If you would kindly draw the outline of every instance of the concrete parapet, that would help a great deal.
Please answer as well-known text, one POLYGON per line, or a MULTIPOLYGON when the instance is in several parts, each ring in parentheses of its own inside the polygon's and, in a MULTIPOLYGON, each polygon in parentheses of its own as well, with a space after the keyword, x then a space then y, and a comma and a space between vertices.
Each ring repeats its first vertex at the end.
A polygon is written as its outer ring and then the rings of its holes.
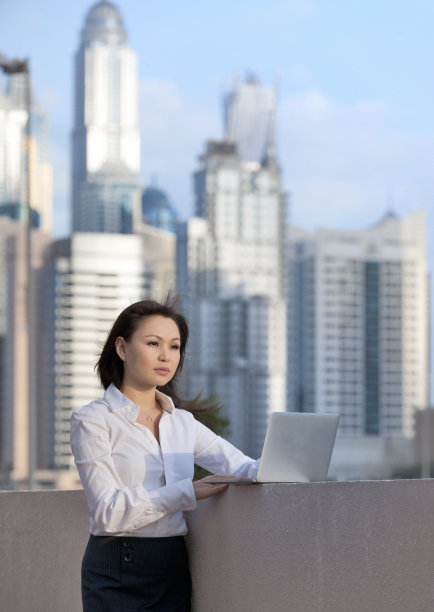
MULTIPOLYGON (((194 588, 194 611, 202 612, 427 612, 434 609, 434 480, 420 480, 233 486, 219 496, 200 502, 197 511, 188 514, 190 557, 194 588)), ((0 492, 0 527, 2 547, 0 570, 0 609, 16 612, 76 612, 81 611, 80 588, 80 562, 88 538, 86 502, 82 491, 45 491, 41 492, 0 492)))

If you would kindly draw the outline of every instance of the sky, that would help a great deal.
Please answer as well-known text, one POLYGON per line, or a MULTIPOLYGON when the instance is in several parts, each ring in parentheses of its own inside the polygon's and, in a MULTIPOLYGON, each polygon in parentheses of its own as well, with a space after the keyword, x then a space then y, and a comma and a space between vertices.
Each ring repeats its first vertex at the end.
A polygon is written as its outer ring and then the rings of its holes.
MULTIPOLYGON (((278 86, 277 146, 285 190, 290 194, 289 218, 293 223, 310 230, 323 226, 338 229, 362 229, 379 220, 391 208, 401 217, 422 208, 427 211, 427 237, 434 233, 434 217, 431 204, 434 187, 434 81, 432 77, 434 4, 429 0, 221 0, 119 0, 115 3, 123 16, 131 47, 137 52, 139 63, 143 182, 156 184, 167 193, 182 219, 193 214, 192 173, 208 139, 222 137, 222 95, 237 81, 253 71, 264 84, 278 86)), ((58 237, 69 234, 70 141, 73 112, 73 58, 79 43, 79 34, 92 2, 80 0, 0 0, 0 52, 8 57, 30 58, 34 94, 49 120, 51 157, 54 169, 54 232, 58 237)), ((429 242, 429 266, 434 262, 434 245, 429 242)))

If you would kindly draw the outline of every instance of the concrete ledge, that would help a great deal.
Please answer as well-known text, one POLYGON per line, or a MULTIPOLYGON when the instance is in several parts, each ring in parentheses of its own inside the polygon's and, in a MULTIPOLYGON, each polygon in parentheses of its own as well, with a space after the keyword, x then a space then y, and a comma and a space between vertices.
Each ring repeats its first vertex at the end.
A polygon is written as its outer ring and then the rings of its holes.
POLYGON ((201 612, 288 612, 427 612, 434 609, 434 480, 417 481, 384 481, 231 487, 220 499, 205 500, 190 518, 190 558, 195 587, 195 609, 201 612))
POLYGON ((42 491, 40 492, 0 492, 0 528, 2 553, 0 557, 0 610, 12 612, 81 612, 80 574, 81 560, 88 537, 88 511, 83 491, 42 491))
MULTIPOLYGON (((434 480, 232 486, 221 496, 200 502, 198 509, 187 517, 190 530, 187 540, 189 545, 196 612, 409 612, 427 612, 434 609, 434 480)), ((45 491, 41 492, 0 492, 0 530, 2 538, 0 609, 18 612, 80 612, 80 562, 88 537, 87 507, 82 491, 45 491)))

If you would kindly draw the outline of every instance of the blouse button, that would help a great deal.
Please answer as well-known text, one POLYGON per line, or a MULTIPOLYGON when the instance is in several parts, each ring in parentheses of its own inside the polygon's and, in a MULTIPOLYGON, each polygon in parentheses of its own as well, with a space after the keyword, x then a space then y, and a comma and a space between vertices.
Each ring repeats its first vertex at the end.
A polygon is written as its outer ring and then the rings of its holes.
POLYGON ((130 562, 131 560, 131 556, 130 554, 126 554, 124 557, 124 559, 126 562, 130 562))

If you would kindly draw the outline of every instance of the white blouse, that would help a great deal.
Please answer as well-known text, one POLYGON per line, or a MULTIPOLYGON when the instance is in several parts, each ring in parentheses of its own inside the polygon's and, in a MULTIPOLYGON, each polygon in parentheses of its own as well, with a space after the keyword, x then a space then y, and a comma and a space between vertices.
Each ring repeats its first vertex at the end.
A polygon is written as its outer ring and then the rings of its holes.
POLYGON ((182 511, 195 509, 197 504, 192 483, 195 463, 213 473, 251 477, 256 477, 259 462, 248 457, 195 419, 191 413, 174 407, 172 399, 157 390, 157 399, 164 410, 159 423, 160 445, 148 428, 136 422, 140 407, 133 403, 112 384, 108 388, 102 398, 73 411, 71 417, 71 447, 85 493, 90 512, 90 532, 94 535, 108 535, 154 537, 184 535, 187 531, 182 511))

